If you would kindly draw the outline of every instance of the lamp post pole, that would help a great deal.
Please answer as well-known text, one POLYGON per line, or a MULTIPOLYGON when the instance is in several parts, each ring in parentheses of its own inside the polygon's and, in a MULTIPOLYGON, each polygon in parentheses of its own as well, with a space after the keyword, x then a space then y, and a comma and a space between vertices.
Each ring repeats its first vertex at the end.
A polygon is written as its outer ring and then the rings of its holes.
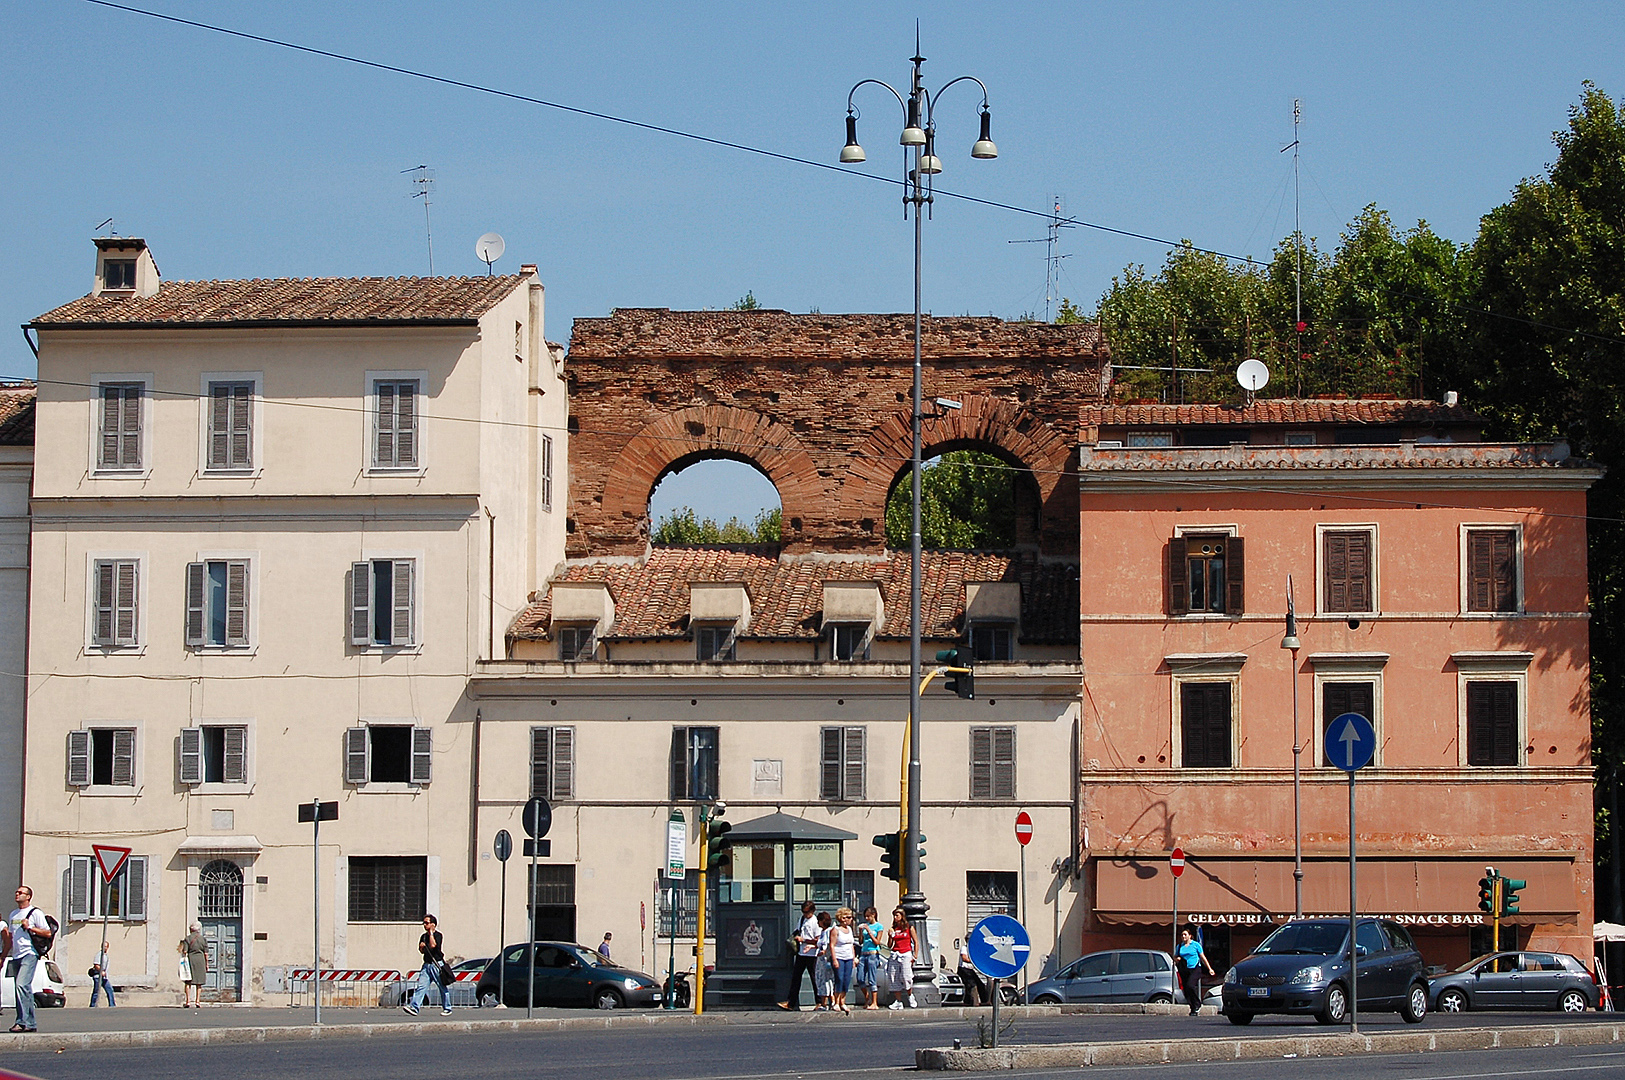
POLYGON ((1292 751, 1293 755, 1294 869, 1294 914, 1296 918, 1303 918, 1302 886, 1303 882, 1301 811, 1301 756, 1302 748, 1299 731, 1298 676, 1298 651, 1301 646, 1296 623, 1292 579, 1289 574, 1287 584, 1286 630, 1280 648, 1291 650, 1290 673, 1292 685, 1293 739, 1292 751))
POLYGON ((921 517, 923 386, 921 279, 924 217, 933 201, 932 177, 941 172, 941 162, 934 152, 934 105, 944 91, 959 82, 973 82, 982 89, 981 130, 971 153, 977 159, 994 159, 998 152, 989 135, 990 115, 985 84, 973 76, 960 76, 932 93, 922 83, 923 57, 917 40, 907 100, 883 80, 863 79, 848 92, 847 141, 840 154, 840 162, 852 165, 867 160, 856 134, 857 111, 852 96, 865 84, 879 85, 892 93, 904 110, 905 124, 898 143, 904 148, 905 177, 903 198, 906 217, 912 208, 914 227, 913 382, 911 407, 910 676, 908 722, 907 821, 900 858, 905 889, 900 904, 915 933, 915 982, 930 984, 933 974, 924 919, 929 907, 921 887, 919 845, 921 826, 920 712, 922 671, 921 588, 921 517))

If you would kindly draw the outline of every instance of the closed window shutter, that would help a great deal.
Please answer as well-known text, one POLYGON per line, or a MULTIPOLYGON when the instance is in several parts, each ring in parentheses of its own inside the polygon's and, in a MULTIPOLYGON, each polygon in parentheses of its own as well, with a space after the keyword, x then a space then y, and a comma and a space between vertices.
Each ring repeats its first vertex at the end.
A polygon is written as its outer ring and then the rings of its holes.
POLYGON ((117 564, 110 561, 99 561, 96 565, 96 609, 94 639, 97 644, 112 644, 114 640, 114 629, 116 602, 116 588, 117 564))
POLYGON ((1323 685, 1323 765, 1332 766, 1331 755, 1333 750, 1331 730, 1332 722, 1340 715, 1350 712, 1358 713, 1374 723, 1374 684, 1369 682, 1329 682, 1323 685))
POLYGON ((354 562, 350 577, 349 600, 352 644, 362 646, 371 645, 371 593, 372 583, 371 564, 367 562, 354 562))
POLYGON ((122 399, 122 387, 104 386, 102 390, 101 448, 98 465, 107 468, 118 467, 120 460, 120 423, 122 399))
POLYGON ((413 727, 412 734, 411 782, 415 784, 427 784, 431 782, 432 774, 433 741, 432 730, 425 727, 413 727))
POLYGON ((841 799, 842 760, 841 755, 842 729, 838 727, 823 727, 821 733, 820 798, 829 801, 841 799))
POLYGON ((1016 795, 1016 730, 1010 727, 993 728, 992 736, 993 764, 992 773, 992 796, 997 799, 1013 799, 1016 795))
POLYGON ((1469 573, 1468 610, 1483 612, 1513 612, 1517 611, 1516 532, 1511 530, 1476 530, 1468 533, 1468 553, 1469 573))
POLYGON ((552 799, 557 800, 568 800, 574 798, 574 729, 570 727, 553 728, 553 758, 552 799))
POLYGON ((550 510, 552 505, 553 473, 553 437, 544 435, 542 439, 541 484, 541 504, 543 510, 550 510))
POLYGON ((90 918, 92 890, 95 881, 93 875, 98 876, 94 868, 94 859, 89 856, 71 856, 68 878, 68 912, 70 921, 85 921, 90 918))
POLYGON ((1225 683, 1187 683, 1182 685, 1181 698, 1182 744, 1182 765, 1186 767, 1230 767, 1231 761, 1229 700, 1230 686, 1225 683))
POLYGON ((1519 748, 1516 697, 1516 684, 1509 682, 1489 683, 1493 689, 1490 696, 1490 721, 1493 759, 1492 763, 1498 765, 1516 765, 1519 761, 1519 748))
POLYGON ((251 384, 236 384, 231 391, 229 465, 234 468, 247 468, 252 466, 251 412, 251 384))
POLYGON ((133 645, 137 643, 138 622, 137 617, 138 573, 136 561, 119 561, 116 565, 114 627, 113 643, 120 645, 133 645))
POLYGON ((846 727, 844 737, 844 745, 843 798, 848 801, 862 801, 865 797, 866 762, 865 743, 866 730, 862 727, 846 727))
POLYGON ((1368 531, 1350 534, 1347 539, 1347 600, 1350 611, 1373 611, 1371 584, 1371 535, 1368 531))
POLYGON ((179 753, 179 782, 186 785, 196 785, 203 782, 202 750, 202 729, 197 727, 187 727, 180 730, 179 753))
POLYGON ((1244 613, 1244 541, 1240 536, 1229 537, 1225 542, 1225 580, 1226 584, 1225 613, 1231 616, 1240 616, 1244 613))
POLYGON ((91 782, 91 768, 90 755, 91 733, 87 730, 77 730, 68 732, 67 782, 70 787, 88 787, 91 782))
POLYGON ((147 867, 148 857, 132 855, 127 858, 122 872, 125 878, 123 893, 124 910, 121 915, 126 921, 145 922, 147 917, 147 867))
POLYGON ((247 728, 243 726, 227 726, 224 730, 223 781, 229 783, 246 783, 247 728))
POLYGON ((205 596, 206 564, 199 562, 188 564, 186 568, 186 611, 185 638, 187 646, 201 646, 205 644, 206 605, 205 596))
POLYGON ((1169 542, 1167 552, 1167 582, 1169 611, 1171 615, 1185 615, 1189 613, 1189 585, 1187 579, 1187 543, 1183 537, 1174 537, 1169 542))
POLYGON ((120 436, 119 465, 126 467, 139 467, 141 463, 141 406, 142 388, 138 385, 123 387, 120 415, 120 436))
POLYGON ((396 464, 403 466, 415 465, 417 461, 416 414, 415 402, 417 387, 415 382, 399 383, 396 395, 396 464))
POLYGON ((993 793, 992 756, 992 728, 972 728, 970 732, 971 742, 971 762, 970 795, 971 799, 990 799, 993 793))
POLYGON ((1371 583, 1371 533, 1363 531, 1325 532, 1323 541, 1324 587, 1326 610, 1338 612, 1360 612, 1373 610, 1371 583))
POLYGON ((134 764, 136 737, 136 731, 129 729, 118 729, 113 732, 113 753, 112 784, 120 786, 133 786, 135 782, 134 777, 134 764))
POLYGON ((215 384, 211 386, 210 409, 209 468, 224 468, 229 466, 230 460, 231 385, 227 384, 215 384))
POLYGON ((395 645, 409 645, 413 643, 414 613, 414 564, 412 560, 396 560, 392 569, 392 628, 391 643, 395 645))
POLYGON ((551 785, 551 729, 544 727, 532 727, 530 731, 531 735, 531 770, 530 797, 548 797, 551 785))
POLYGON ((368 730, 364 727, 346 729, 344 740, 344 779, 347 784, 363 785, 368 782, 370 771, 369 751, 370 747, 368 730))
POLYGON ((684 727, 675 727, 672 732, 672 736, 669 760, 669 797, 674 800, 687 799, 688 752, 688 729, 684 727))
POLYGON ((395 387, 393 383, 381 382, 376 384, 376 407, 374 463, 386 467, 396 463, 395 423, 395 387))
POLYGON ((248 562, 236 559, 227 564, 226 613, 226 645, 246 646, 248 642, 249 610, 249 585, 248 562))

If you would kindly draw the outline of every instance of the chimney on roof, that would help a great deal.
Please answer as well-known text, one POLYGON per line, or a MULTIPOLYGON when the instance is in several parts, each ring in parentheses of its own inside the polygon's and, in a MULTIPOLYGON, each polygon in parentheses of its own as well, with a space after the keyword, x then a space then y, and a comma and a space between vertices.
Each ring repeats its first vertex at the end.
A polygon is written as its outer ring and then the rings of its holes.
POLYGON ((160 272, 144 240, 139 238, 111 236, 95 238, 97 258, 91 295, 119 298, 147 297, 157 294, 160 284, 160 272))
POLYGON ((1454 407, 1458 405, 1459 400, 1459 396, 1458 392, 1453 390, 1445 392, 1444 399, 1444 404, 1448 407, 1454 407))

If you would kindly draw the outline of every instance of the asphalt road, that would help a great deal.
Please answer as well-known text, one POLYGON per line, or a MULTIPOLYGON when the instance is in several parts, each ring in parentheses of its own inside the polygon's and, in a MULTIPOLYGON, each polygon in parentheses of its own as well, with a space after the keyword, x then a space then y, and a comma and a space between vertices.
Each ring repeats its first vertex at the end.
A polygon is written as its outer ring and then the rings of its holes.
MULTIPOLYGON (((181 1076, 223 1075, 238 1080, 300 1080, 341 1076, 349 1080, 416 1080, 454 1076, 462 1080, 543 1080, 554 1077, 637 1077, 655 1080, 790 1080, 794 1078, 874 1077, 913 1070, 913 1050, 919 1046, 977 1045, 974 1021, 922 1017, 898 1023, 847 1021, 838 1016, 779 1020, 764 1014, 761 1020, 701 1027, 655 1024, 579 1030, 437 1035, 429 1028, 422 1036, 140 1049, 86 1050, 12 1056, 6 1065, 49 1080, 81 1080, 88 1076, 117 1076, 122 1080, 173 1080, 181 1076)), ((1625 1073, 1625 1047, 1563 1047, 1531 1051, 1480 1051, 1199 1065, 1203 1078, 1336 1077, 1340 1080, 1400 1076, 1431 1080, 1551 1074, 1552 1080, 1586 1080, 1625 1073)), ((1236 1028, 1220 1017, 1113 1015, 1020 1019, 1002 1040, 1008 1044, 1166 1038, 1183 1032, 1195 1037, 1261 1036, 1318 1029, 1312 1021, 1260 1018, 1247 1029, 1236 1028)), ((1429 1016, 1425 1027, 1593 1023, 1603 1016, 1571 1017, 1549 1014, 1429 1016)), ((1406 1028, 1392 1019, 1371 1017, 1361 1028, 1366 1031, 1406 1028)), ((1094 1067, 1090 1073, 1142 1071, 1094 1067)), ((1059 1072, 1022 1072, 1033 1077, 1061 1076, 1059 1072)))

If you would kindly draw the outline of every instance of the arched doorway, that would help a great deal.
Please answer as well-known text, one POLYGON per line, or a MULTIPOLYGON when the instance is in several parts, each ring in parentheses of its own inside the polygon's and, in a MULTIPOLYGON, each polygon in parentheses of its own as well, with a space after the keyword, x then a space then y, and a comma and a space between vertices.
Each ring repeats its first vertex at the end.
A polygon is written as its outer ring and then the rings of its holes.
POLYGON ((242 985, 241 976, 243 941, 244 876, 241 867, 224 859, 208 862, 200 871, 198 899, 199 921, 208 944, 209 973, 201 994, 203 1000, 219 1002, 236 1002, 241 1000, 242 985))

